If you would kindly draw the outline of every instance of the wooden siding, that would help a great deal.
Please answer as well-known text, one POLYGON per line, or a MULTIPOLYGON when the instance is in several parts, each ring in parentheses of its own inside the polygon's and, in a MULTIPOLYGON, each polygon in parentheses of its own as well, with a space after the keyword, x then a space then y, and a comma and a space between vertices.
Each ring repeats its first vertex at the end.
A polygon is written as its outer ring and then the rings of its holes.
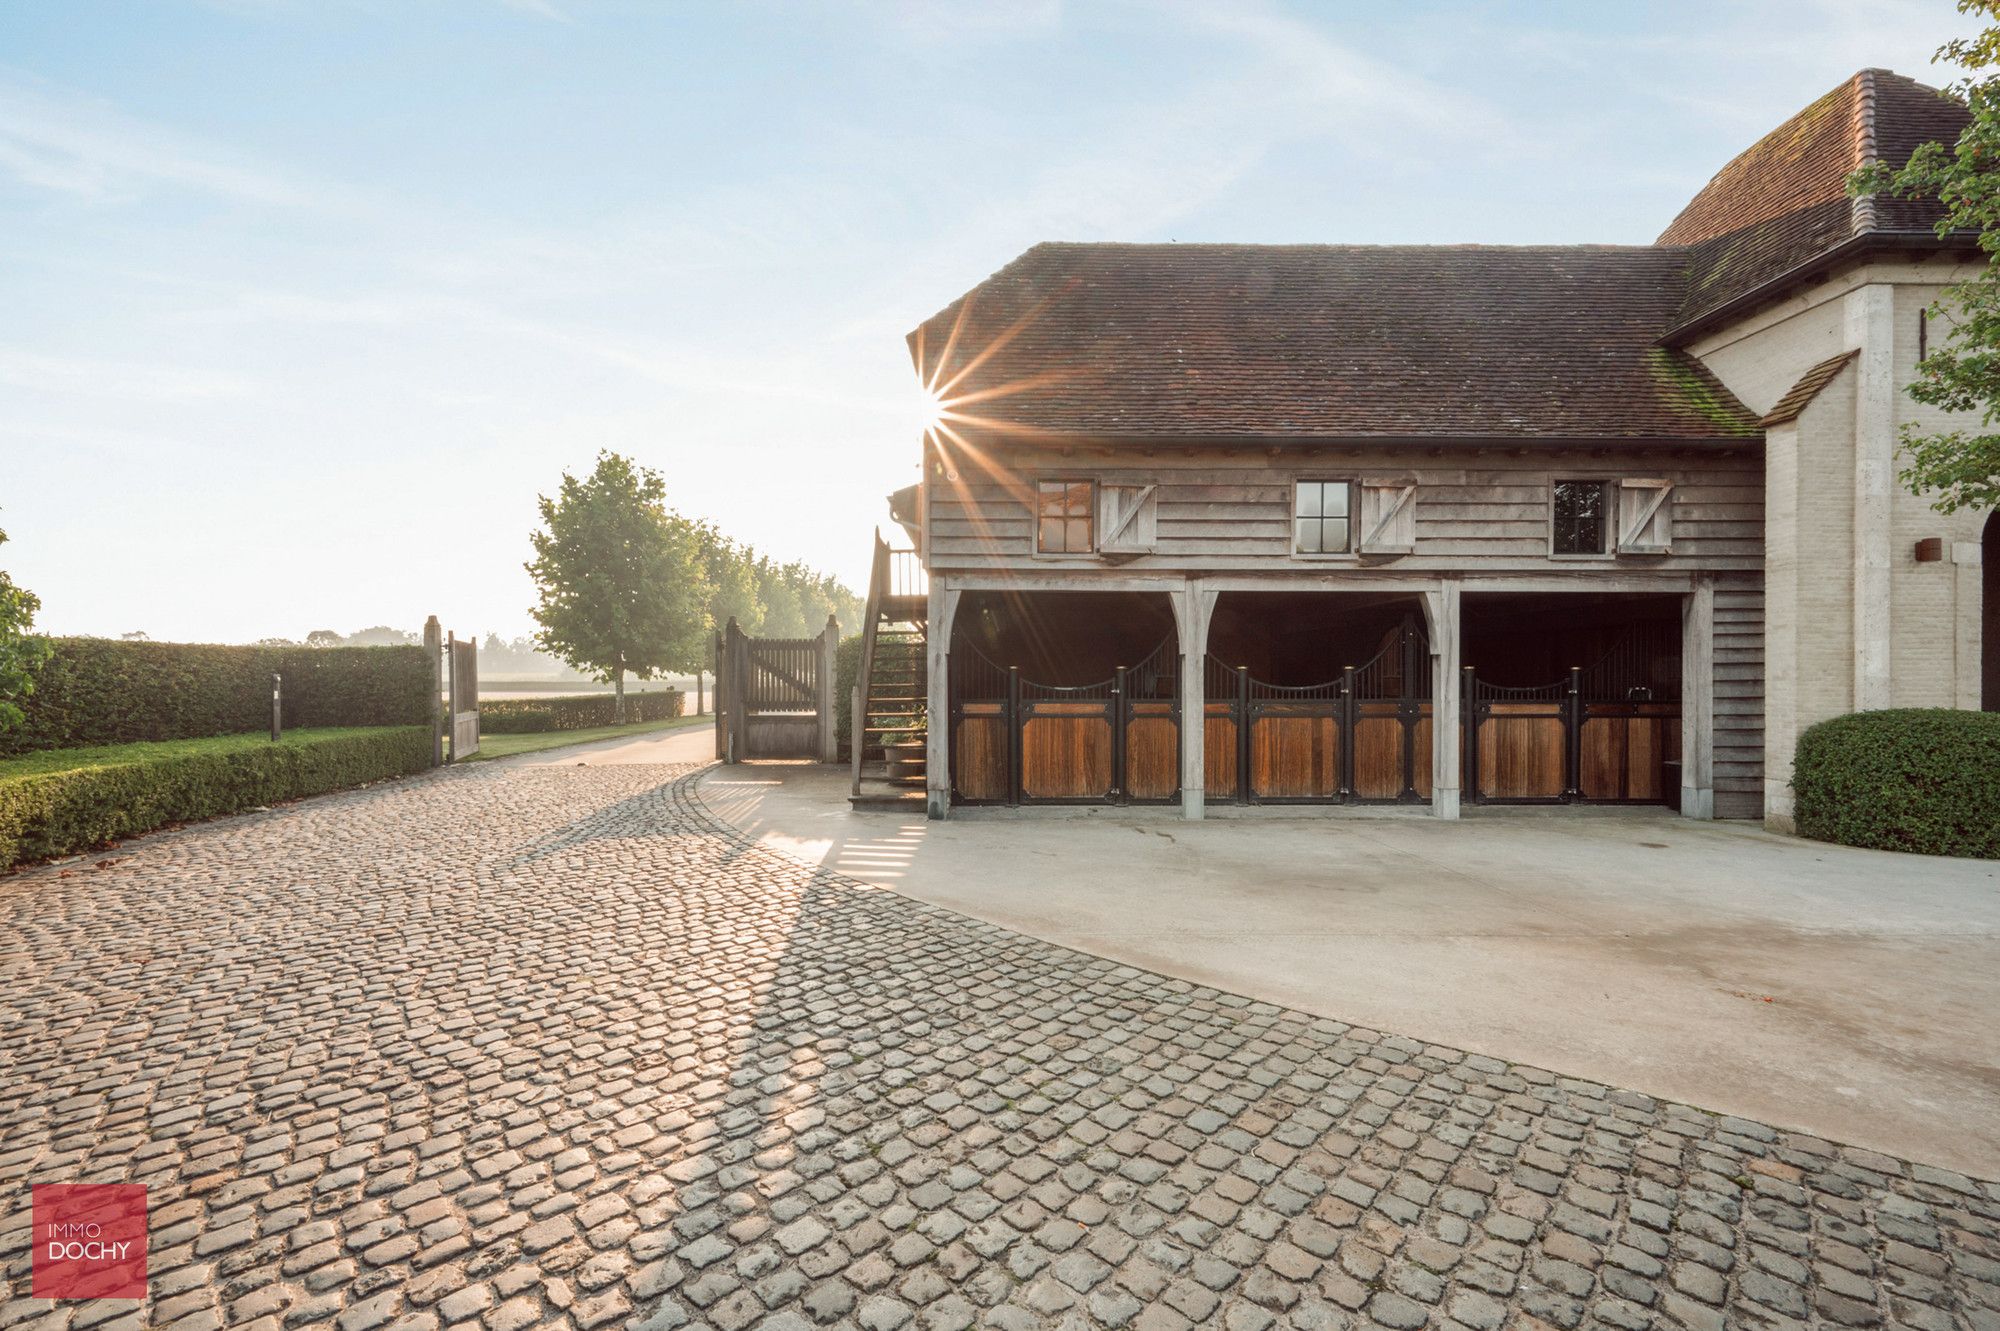
POLYGON ((1715 594, 1713 784, 1715 815, 1722 818, 1761 818, 1763 813, 1764 687, 1764 606, 1762 572, 1718 578, 1715 594))
POLYGON ((929 561, 935 571, 988 571, 1005 568, 1272 572, 1291 568, 1378 567, 1407 572, 1453 570, 1488 572, 1588 568, 1759 571, 1763 555, 1763 481, 1757 444, 1723 447, 1347 448, 1306 455, 1255 448, 1167 450, 1136 458, 1130 450, 1022 450, 999 463, 945 455, 945 473, 929 481, 929 561), (1552 559, 1549 554, 1549 484, 1556 478, 1659 478, 1671 481, 1672 552, 1664 555, 1552 559), (1291 549, 1292 482, 1300 478, 1415 480, 1413 552, 1402 556, 1298 557, 1291 549), (1157 537, 1153 553, 1108 560, 1101 555, 1037 555, 1029 501, 1034 479, 1046 475, 1093 478, 1105 486, 1157 485, 1157 537))

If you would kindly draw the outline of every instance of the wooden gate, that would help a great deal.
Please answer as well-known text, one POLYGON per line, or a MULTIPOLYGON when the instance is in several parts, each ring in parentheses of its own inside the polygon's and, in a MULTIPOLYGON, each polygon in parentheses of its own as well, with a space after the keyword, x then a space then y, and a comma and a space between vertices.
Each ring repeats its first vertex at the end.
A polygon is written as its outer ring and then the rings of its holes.
POLYGON ((1671 803, 1679 793, 1672 775, 1680 758, 1681 729, 1677 671, 1661 673, 1653 664, 1667 656, 1666 629, 1648 626, 1631 631, 1590 667, 1573 667, 1564 677, 1541 685, 1502 686, 1480 679, 1474 667, 1465 667, 1464 704, 1466 709, 1464 757, 1471 799, 1484 803, 1671 803))
POLYGON ((839 636, 838 625, 830 616, 824 631, 815 637, 794 639, 754 638, 742 633, 733 617, 716 639, 716 722, 717 756, 731 762, 752 758, 807 758, 830 763, 837 758, 834 695, 835 657, 839 636))
POLYGON ((1084 685, 1054 685, 1022 678, 1018 666, 1002 667, 969 646, 954 654, 951 675, 951 772, 955 802, 967 804, 1165 804, 1179 797, 1178 655, 1164 641, 1135 667, 1118 667, 1110 677, 1084 685))
POLYGON ((1422 625, 1412 618, 1391 632, 1376 655, 1363 665, 1344 668, 1337 677, 1309 685, 1282 685, 1254 678, 1247 667, 1231 667, 1211 656, 1205 666, 1207 705, 1205 764, 1206 799, 1221 803, 1421 803, 1430 800, 1431 693, 1428 642, 1422 625))
POLYGON ((478 753, 480 740, 477 668, 477 645, 475 640, 458 640, 453 632, 448 641, 448 663, 451 760, 460 761, 478 753))

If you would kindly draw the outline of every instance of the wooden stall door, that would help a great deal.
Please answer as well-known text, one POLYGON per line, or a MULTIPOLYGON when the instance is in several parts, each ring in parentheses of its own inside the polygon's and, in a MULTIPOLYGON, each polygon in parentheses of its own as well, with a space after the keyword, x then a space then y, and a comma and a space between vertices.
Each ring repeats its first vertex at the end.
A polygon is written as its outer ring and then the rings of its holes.
POLYGON ((1678 758, 1680 727, 1678 707, 1659 704, 1639 704, 1608 709, 1608 714, 1587 716, 1581 729, 1579 786, 1584 799, 1598 801, 1662 802, 1668 797, 1665 763, 1678 758))
POLYGON ((1232 704, 1211 702, 1207 706, 1204 737, 1204 780, 1205 798, 1214 801, 1235 800, 1238 794, 1238 743, 1235 710, 1232 704))
POLYGON ((1263 704, 1257 708, 1252 722, 1250 753, 1252 797, 1260 799, 1327 799, 1339 794, 1339 726, 1331 704, 1263 704))
POLYGON ((1479 796, 1494 799, 1558 799, 1564 792, 1564 749, 1565 727, 1562 715, 1544 703, 1494 703, 1477 730, 1479 796))
POLYGON ((953 756, 957 798, 966 801, 1005 801, 1012 795, 1008 788, 1007 720, 1003 703, 965 703, 953 737, 953 756))
POLYGON ((1021 730, 1021 791, 1023 798, 1037 800, 1106 800, 1113 792, 1113 731, 1108 702, 1041 702, 1034 704, 1021 730))
POLYGON ((1178 728, 1171 703, 1160 701, 1140 701, 1132 703, 1126 726, 1126 796, 1133 800, 1171 800, 1180 790, 1178 728))

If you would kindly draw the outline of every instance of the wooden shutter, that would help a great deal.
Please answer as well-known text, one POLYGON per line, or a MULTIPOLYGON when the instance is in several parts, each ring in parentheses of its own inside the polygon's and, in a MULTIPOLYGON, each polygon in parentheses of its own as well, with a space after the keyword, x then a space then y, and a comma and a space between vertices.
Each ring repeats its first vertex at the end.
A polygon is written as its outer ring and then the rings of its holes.
POLYGON ((1099 552, 1108 559, 1123 560, 1154 552, 1158 546, 1157 484, 1114 484, 1106 483, 1099 486, 1099 552))
POLYGON ((1618 552, 1622 554, 1666 554, 1671 549, 1671 500, 1673 484, 1663 479, 1628 479, 1620 480, 1618 487, 1618 552))
POLYGON ((1416 484, 1413 480, 1364 480, 1357 482, 1357 553, 1365 555, 1395 555, 1412 553, 1415 543, 1414 513, 1416 484))

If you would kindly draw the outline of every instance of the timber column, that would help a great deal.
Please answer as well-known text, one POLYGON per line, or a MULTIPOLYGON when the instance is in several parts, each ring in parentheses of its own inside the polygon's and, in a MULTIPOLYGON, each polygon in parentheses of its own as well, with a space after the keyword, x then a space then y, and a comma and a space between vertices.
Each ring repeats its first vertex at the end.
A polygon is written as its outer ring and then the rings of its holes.
POLYGON ((1715 589, 1712 574, 1697 574, 1693 589, 1683 599, 1682 628, 1682 712, 1680 813, 1687 818, 1706 820, 1713 818, 1714 615, 1715 589))
POLYGON ((1455 579, 1443 579, 1436 590, 1424 592, 1433 673, 1432 736, 1432 809, 1434 817, 1456 820, 1460 815, 1461 793, 1461 623, 1462 589, 1455 579))
POLYGON ((948 654, 954 613, 962 592, 947 588, 945 577, 933 571, 929 577, 925 629, 926 699, 926 752, 925 773, 927 818, 937 820, 949 817, 951 785, 949 758, 950 731, 948 654))
POLYGON ((1205 662, 1209 623, 1219 593, 1205 589, 1200 578, 1189 578, 1181 591, 1171 595, 1179 636, 1181 658, 1180 711, 1181 788, 1184 819, 1201 821, 1205 816, 1205 731, 1206 727, 1205 662))

